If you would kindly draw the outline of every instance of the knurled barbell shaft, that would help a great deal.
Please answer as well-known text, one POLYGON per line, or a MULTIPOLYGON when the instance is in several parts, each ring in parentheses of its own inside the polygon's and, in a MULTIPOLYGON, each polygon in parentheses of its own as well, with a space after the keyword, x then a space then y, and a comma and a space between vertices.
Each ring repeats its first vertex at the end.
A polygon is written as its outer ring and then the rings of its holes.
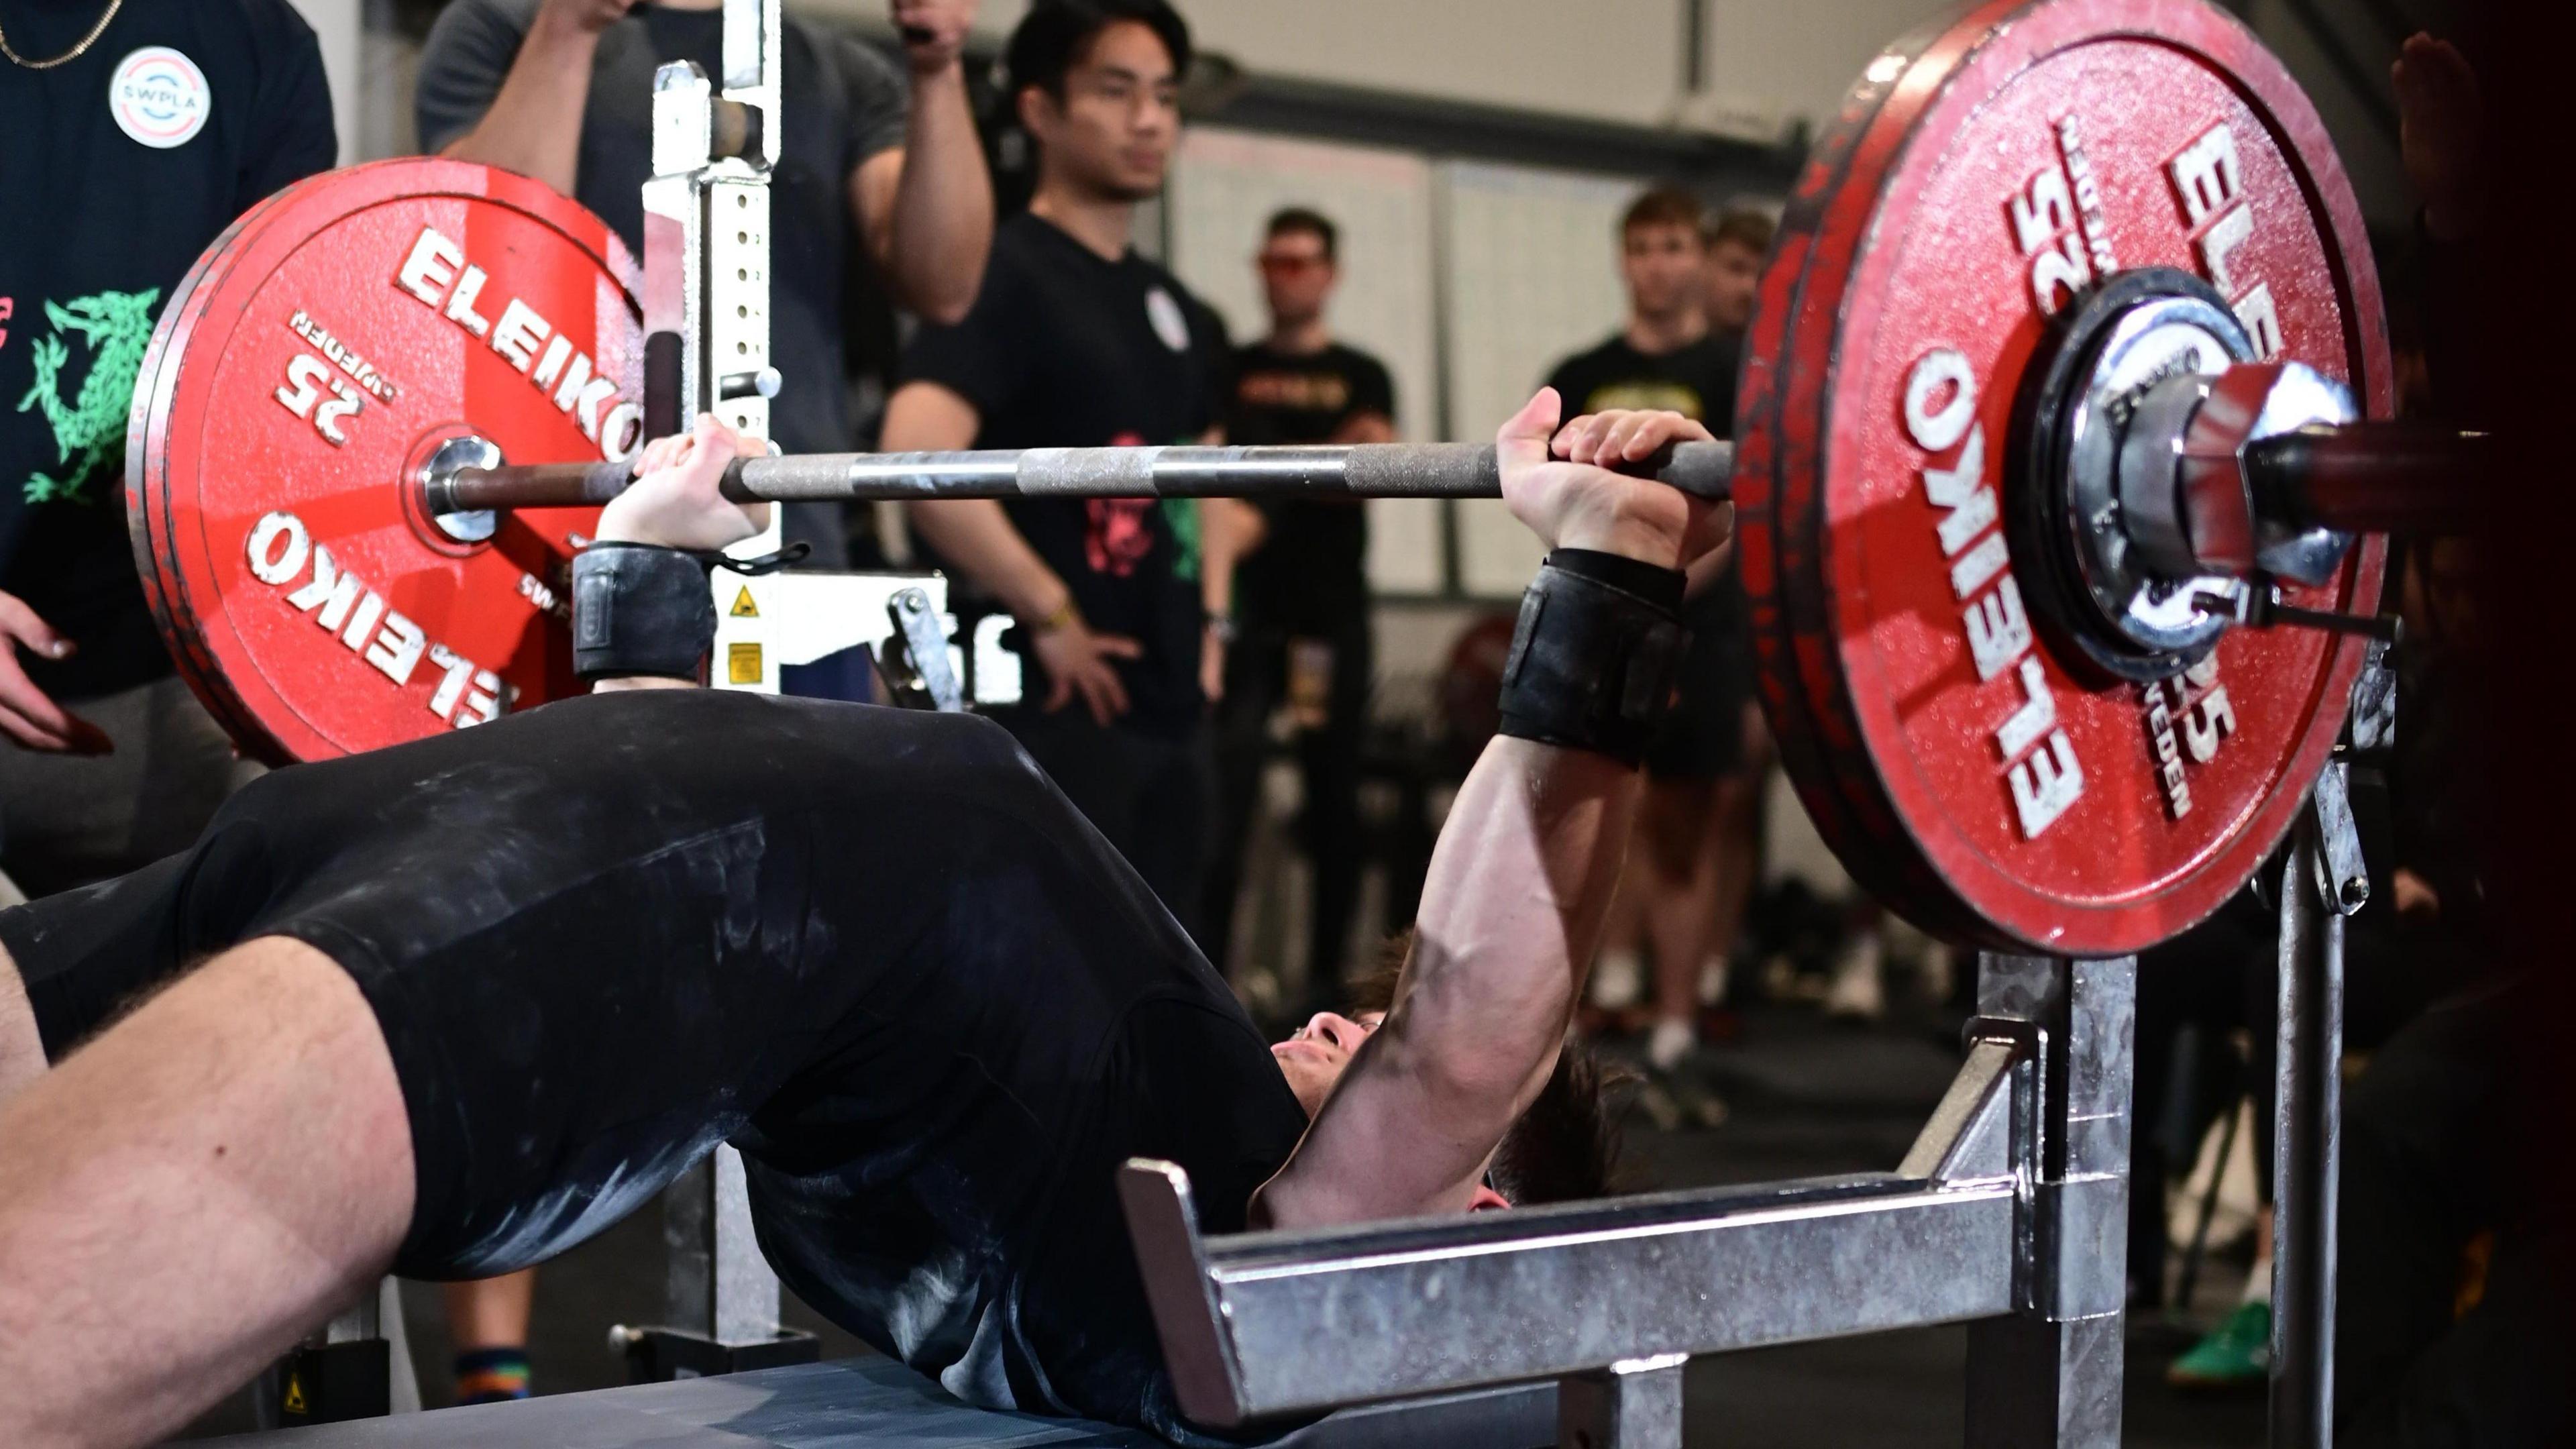
MULTIPOLYGON (((824 501, 1044 497, 1496 497, 1501 489, 1492 445, 1432 443, 1302 447, 1200 446, 1061 448, 991 451, 797 455, 739 460, 728 467, 723 492, 737 501, 824 501)), ((512 464, 425 478, 423 499, 431 515, 495 509, 595 505, 614 497, 632 482, 629 464, 512 464)), ((1728 499, 1734 451, 1727 442, 1679 444, 1632 470, 1701 498, 1728 499)))
POLYGON ((2475 525, 2480 503, 2492 495, 2503 460, 2490 435, 2413 422, 2375 421, 2286 432, 2246 444, 2243 461, 2257 516, 2351 532, 2386 532, 2425 535, 2458 534, 2475 525))

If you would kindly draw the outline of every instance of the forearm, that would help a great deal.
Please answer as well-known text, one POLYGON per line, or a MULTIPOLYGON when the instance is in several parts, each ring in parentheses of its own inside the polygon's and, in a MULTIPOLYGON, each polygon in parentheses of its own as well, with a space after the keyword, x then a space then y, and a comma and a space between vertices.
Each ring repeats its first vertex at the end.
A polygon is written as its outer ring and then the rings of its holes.
POLYGON ((1435 848, 1399 1001, 1325 1103, 1297 1156, 1261 1191, 1261 1221, 1275 1226, 1310 1225, 1463 1210, 1496 1146, 1552 1072, 1603 925, 1640 790, 1637 771, 1607 756, 1497 736, 1470 772, 1435 848))
POLYGON ((17 1089, 31 1083, 47 1069, 47 1060, 34 1016, 32 1004, 14 964, 5 949, 0 949, 0 1100, 5 1100, 17 1089))
POLYGON ((1211 498, 1201 500, 1201 581, 1204 608, 1211 618, 1225 618, 1233 612, 1234 576, 1240 560, 1255 549, 1266 530, 1266 522, 1258 511, 1240 500, 1211 498))
POLYGON ((1417 915, 1414 957, 1408 971, 1399 1040, 1427 1051, 1454 1085, 1487 1106, 1497 1136, 1544 1080, 1569 1021, 1601 932, 1641 789, 1639 771, 1612 756, 1499 735, 1488 744, 1463 786, 1436 845, 1417 915))
POLYGON ((1000 504, 990 498, 909 503, 908 515, 914 531, 952 565, 999 598, 1014 617, 1033 625, 1049 619, 1070 601, 1070 589, 1013 527, 1000 504))
POLYGON ((569 196, 576 187, 580 137, 598 34, 550 19, 547 10, 540 9, 490 108, 472 130, 447 146, 443 155, 484 163, 530 176, 569 196))
POLYGON ((885 254, 880 258, 897 298, 919 316, 941 322, 955 322, 965 315, 978 291, 988 257, 994 224, 994 198, 961 67, 954 62, 938 72, 913 77, 903 163, 886 229, 885 254))

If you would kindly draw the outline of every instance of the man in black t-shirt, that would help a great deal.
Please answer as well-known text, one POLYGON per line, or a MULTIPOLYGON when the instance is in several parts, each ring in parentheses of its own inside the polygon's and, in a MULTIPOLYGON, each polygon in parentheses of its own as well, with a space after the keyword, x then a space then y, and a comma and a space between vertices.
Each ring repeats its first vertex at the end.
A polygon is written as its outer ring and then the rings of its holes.
MULTIPOLYGON (((1564 1040, 1639 790, 1630 758, 1508 733, 1491 740, 1450 809, 1402 975, 1383 1014, 1320 1017, 1270 1049, 1164 909, 999 728, 973 717, 728 693, 641 677, 481 727, 274 773, 235 797, 193 850, 121 879, 0 914, 0 1384, 0 1444, 123 1446, 166 1435, 385 1272, 457 1278, 518 1268, 605 1229, 726 1138, 741 1148, 759 1245, 798 1296, 971 1403, 1138 1425, 1184 1445, 1209 1442, 1180 1418, 1115 1188, 1118 1164, 1141 1154, 1184 1166, 1203 1230, 1296 1229, 1469 1211, 1601 1190, 1599 1084, 1564 1040)), ((1498 436, 1503 498, 1549 548, 1557 587, 1601 607, 1669 616, 1722 521, 1679 491, 1575 462, 1706 434, 1675 415, 1594 419, 1559 436, 1553 401, 1535 397, 1498 436)), ((600 540, 714 548, 755 531, 718 487, 741 442, 712 420, 646 449, 643 477, 601 514, 600 540)))
MULTIPOLYGON (((888 0, 906 39, 904 71, 858 41, 790 14, 782 34, 781 149, 772 180, 772 356, 785 381, 770 409, 770 435, 786 452, 840 452, 854 448, 842 341, 843 295, 853 255, 864 247, 897 303, 930 320, 955 320, 971 303, 992 235, 992 195, 959 59, 976 0, 888 0)), ((652 76, 661 64, 684 59, 721 78, 723 20, 719 0, 454 0, 441 14, 422 52, 415 103, 423 149, 503 167, 544 181, 599 215, 641 256, 641 187, 650 172, 652 76)), ((787 538, 811 546, 811 567, 847 567, 847 541, 839 504, 803 504, 786 509, 787 538)))
MULTIPOLYGON (((1373 667, 1363 501, 1286 500, 1260 505, 1264 531, 1238 568, 1226 691, 1218 712, 1219 826, 1205 910, 1207 954, 1222 970, 1229 964, 1230 922, 1275 712, 1285 703, 1295 724, 1303 783, 1299 825, 1314 881, 1303 1015, 1336 1002, 1363 867, 1358 812, 1359 777, 1373 667)), ((1395 440, 1393 381, 1376 357, 1332 339, 1323 316, 1338 275, 1338 230, 1330 219, 1309 208, 1291 207, 1270 218, 1257 261, 1272 322, 1269 335, 1236 351, 1226 432, 1233 443, 1267 445, 1380 443, 1395 440)))
MULTIPOLYGON (((1066 0, 1034 7, 1013 34, 1004 59, 1017 116, 1035 145, 1037 180, 1028 210, 1000 226, 981 293, 963 321, 916 332, 888 407, 880 445, 887 451, 1213 442, 1221 433, 1226 342, 1216 315, 1130 244, 1135 205, 1159 193, 1178 137, 1177 83, 1189 57, 1188 28, 1163 0, 1066 0)), ((1027 662, 1030 705, 995 713, 1187 926, 1197 921, 1207 862, 1212 794, 1206 716, 1224 653, 1208 622, 1230 612, 1233 562, 1250 510, 1231 500, 1020 500, 912 503, 911 524, 933 551, 1019 622, 1009 637, 1027 662)))
POLYGON ((1563 360, 1550 374, 1546 384, 1557 389, 1569 416, 1621 408, 1669 409, 1705 423, 1722 437, 1731 423, 1736 371, 1735 345, 1712 335, 1703 308, 1705 281, 1700 202, 1686 191, 1660 187, 1642 194, 1624 213, 1620 230, 1622 278, 1629 296, 1629 314, 1621 329, 1596 347, 1563 360))
POLYGON ((337 150, 330 99, 315 35, 286 0, 0 0, 0 190, 12 212, 0 229, 0 735, 0 868, 33 895, 132 869, 186 843, 249 770, 177 676, 153 625, 127 535, 123 458, 132 390, 153 327, 187 269, 237 216, 277 188, 332 165, 337 150))
MULTIPOLYGON (((1647 758, 1650 786, 1635 848, 1639 862, 1605 945, 1602 975, 1615 999, 1632 991, 1641 973, 1637 947, 1650 944, 1656 970, 1650 1064, 1669 1070, 1692 1049, 1701 996, 1716 994, 1741 917, 1758 839, 1744 827, 1759 799, 1761 760, 1748 755, 1748 730, 1758 730, 1749 619, 1729 549, 1696 579, 1686 620, 1693 633, 1679 683, 1679 705, 1647 758)), ((1570 414, 1625 408, 1670 409, 1701 421, 1718 437, 1730 436, 1740 338, 1713 334, 1703 309, 1708 287, 1702 205, 1686 191, 1659 186, 1632 202, 1620 223, 1621 268, 1631 307, 1622 330, 1597 347, 1560 363, 1549 379, 1570 414)))

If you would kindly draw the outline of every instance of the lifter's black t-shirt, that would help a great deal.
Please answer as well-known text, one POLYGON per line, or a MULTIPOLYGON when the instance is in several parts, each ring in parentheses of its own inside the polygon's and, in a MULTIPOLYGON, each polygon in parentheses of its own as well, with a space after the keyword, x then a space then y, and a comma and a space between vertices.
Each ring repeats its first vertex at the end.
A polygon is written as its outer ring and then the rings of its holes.
MULTIPOLYGON (((1235 590, 1237 609, 1247 629, 1330 632, 1335 622, 1366 610, 1366 509, 1361 499, 1279 500, 1261 506, 1270 528, 1259 548, 1239 564, 1235 590)), ((1356 414, 1394 417, 1393 381, 1383 364, 1363 351, 1336 342, 1312 354, 1285 353, 1259 341, 1235 351, 1227 434, 1229 443, 1252 445, 1329 444, 1356 414)))
MULTIPOLYGON (((314 32, 285 0, 128 0, 82 56, 41 72, 0 59, 0 423, 0 584, 79 645, 68 661, 18 656, 37 685, 66 700, 94 697, 167 675, 171 665, 151 623, 128 539, 123 488, 125 446, 133 385, 153 328, 185 273, 235 217, 281 186, 332 166, 337 148, 327 85, 314 32)), ((47 59, 69 50, 103 14, 104 0, 0 0, 0 24, 18 55, 47 59)))
MULTIPOLYGON (((1195 443, 1221 419, 1226 346, 1221 322, 1167 271, 1130 250, 1114 261, 1102 257, 1050 222, 1024 212, 999 226, 983 287, 969 315, 955 326, 922 326, 905 352, 902 381, 936 383, 963 397, 980 416, 977 449, 1195 443)), ((1198 675, 1204 622, 1196 500, 1043 500, 1013 499, 1004 505, 1014 526, 1067 586, 1090 628, 1140 640, 1143 658, 1116 662, 1132 706, 1123 724, 1160 735, 1193 729, 1206 712, 1198 675)))
POLYGON ((1143 1425, 1184 1438, 1115 1192, 1116 1168, 1140 1154, 1184 1166, 1207 1232, 1240 1231, 1251 1192, 1287 1159, 1306 1119, 1252 1023, 1152 894, 999 727, 977 718, 725 692, 663 690, 579 697, 409 744, 271 773, 232 797, 190 854, 0 915, 0 939, 24 976, 48 1054, 56 1057, 182 964, 253 937, 284 935, 315 945, 346 969, 374 1011, 403 1091, 417 1168, 415 1217, 396 1266, 409 1276, 481 1277, 539 1260, 613 1223, 723 1138, 744 1151, 759 1242, 790 1288, 835 1321, 974 1403, 1143 1425))

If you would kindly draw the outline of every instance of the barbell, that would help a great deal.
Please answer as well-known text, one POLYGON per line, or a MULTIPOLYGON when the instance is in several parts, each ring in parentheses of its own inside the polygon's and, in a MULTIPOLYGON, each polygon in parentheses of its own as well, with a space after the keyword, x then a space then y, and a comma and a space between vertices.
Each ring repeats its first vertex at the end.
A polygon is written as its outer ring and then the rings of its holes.
MULTIPOLYGON (((2380 297, 2359 209, 2312 105, 2241 23, 2199 0, 1989 0, 1888 49, 1869 64, 1798 176, 1746 344, 1733 445, 1683 445, 1650 470, 1676 487, 1733 501, 1766 710, 1799 796, 1842 861, 1883 901, 1947 938, 2075 955, 2118 955, 2172 935, 2213 911, 2277 844, 2336 739, 2378 602, 2385 541, 2362 531, 2437 518, 2474 439, 2397 428, 2380 297)), ((183 675, 247 750, 278 762, 377 747, 572 693, 564 578, 600 503, 625 484, 644 426, 638 267, 601 221, 536 182, 459 161, 412 158, 337 171, 287 189, 237 222, 175 291, 144 365, 129 437, 128 506, 146 590, 183 675)), ((1288 495, 1479 497, 1497 492, 1491 448, 1445 444, 1283 449, 1179 447, 744 459, 728 471, 738 499, 1288 495)))

